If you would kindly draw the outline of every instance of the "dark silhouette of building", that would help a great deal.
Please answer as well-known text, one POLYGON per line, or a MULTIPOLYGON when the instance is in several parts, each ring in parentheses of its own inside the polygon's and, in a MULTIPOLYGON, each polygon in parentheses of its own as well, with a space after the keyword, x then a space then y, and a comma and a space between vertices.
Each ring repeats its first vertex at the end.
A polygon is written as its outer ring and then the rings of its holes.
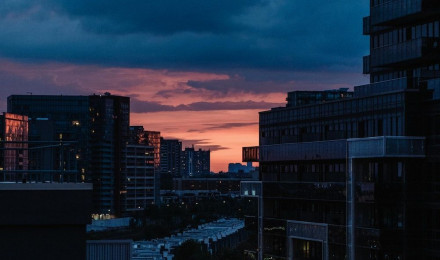
POLYGON ((439 184, 438 171, 440 167, 440 50, 440 2, 416 0, 373 0, 371 4, 371 16, 364 18, 364 33, 370 35, 370 55, 364 58, 364 72, 370 74, 370 84, 355 87, 353 94, 336 96, 330 101, 324 97, 329 91, 311 93, 313 101, 297 102, 304 97, 303 93, 289 93, 288 106, 260 112, 259 147, 246 147, 243 151, 243 161, 260 161, 260 182, 243 182, 242 195, 259 197, 258 229, 259 233, 259 258, 292 259, 439 259, 438 239, 440 204, 437 198, 439 184))
POLYGON ((252 165, 252 162, 249 162, 245 165, 244 165, 240 163, 229 163, 228 166, 228 173, 249 173, 253 171, 255 171, 255 169, 252 165))
POLYGON ((161 174, 169 174, 172 176, 181 176, 181 162, 182 142, 176 139, 168 139, 160 138, 160 170, 161 174))
POLYGON ((91 209, 92 185, 81 183, 0 183, 0 258, 5 260, 16 259, 42 259, 53 260, 57 259, 76 260, 86 259, 86 225, 90 223, 91 209))
POLYGON ((73 159, 79 181, 92 182, 94 190, 93 197, 94 213, 103 214, 120 215, 122 183, 123 177, 121 172, 124 150, 129 137, 129 122, 130 102, 128 97, 113 96, 107 93, 103 95, 79 96, 20 95, 13 95, 8 97, 8 112, 29 116, 30 122, 30 140, 35 141, 57 142, 64 145, 65 143, 74 142, 75 146, 68 150, 69 154, 60 153, 56 150, 52 151, 52 156, 42 156, 44 162, 39 163, 46 165, 51 165, 51 169, 63 171, 73 159))
POLYGON ((182 153, 181 158, 182 161, 181 166, 181 172, 183 177, 191 177, 203 175, 210 174, 210 152, 208 149, 207 151, 200 149, 195 151, 194 147, 190 148, 187 147, 182 153))
POLYGON ((90 146, 91 154, 90 169, 92 177, 94 189, 94 203, 95 211, 101 213, 121 215, 121 193, 123 189, 122 185, 124 177, 122 173, 124 155, 124 150, 129 139, 129 128, 130 100, 128 97, 114 96, 107 93, 104 95, 95 95, 89 96, 91 127, 90 146))

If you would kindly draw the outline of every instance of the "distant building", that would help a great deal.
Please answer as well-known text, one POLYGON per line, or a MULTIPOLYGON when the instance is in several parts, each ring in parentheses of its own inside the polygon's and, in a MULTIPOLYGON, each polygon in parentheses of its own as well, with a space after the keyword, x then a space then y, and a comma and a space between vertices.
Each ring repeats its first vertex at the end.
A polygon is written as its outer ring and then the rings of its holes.
POLYGON ((160 170, 161 174, 170 174, 173 176, 181 176, 181 160, 182 146, 182 142, 176 139, 168 139, 160 138, 160 170))
POLYGON ((217 191, 223 194, 238 194, 240 190, 240 182, 244 179, 236 178, 173 178, 173 190, 185 192, 190 191, 217 191))
POLYGON ((159 169, 160 165, 160 149, 161 141, 160 132, 158 131, 151 131, 145 130, 143 126, 130 126, 130 141, 133 143, 139 144, 143 144, 154 147, 154 163, 156 168, 159 169))
POLYGON ((122 215, 130 215, 136 211, 143 211, 147 205, 150 205, 158 202, 160 198, 159 181, 158 176, 159 174, 157 161, 154 160, 160 157, 156 154, 160 148, 157 142, 160 138, 160 132, 144 131, 143 126, 131 126, 129 141, 125 148, 124 154, 123 173, 123 189, 121 190, 122 198, 122 215))
POLYGON ((252 162, 247 162, 246 166, 240 163, 229 163, 228 168, 228 172, 231 173, 250 173, 250 172, 255 170, 256 169, 252 166, 252 162))
POLYGON ((28 149, 28 117, 26 116, 8 113, 3 113, 0 117, 0 181, 20 181, 28 169, 29 164, 28 149))
POLYGON ((207 151, 200 149, 195 151, 194 147, 190 148, 186 147, 181 156, 182 162, 181 167, 182 177, 190 177, 197 176, 205 174, 210 174, 210 152, 208 149, 207 151))
POLYGON ((154 147, 145 145, 128 144, 125 148, 123 167, 123 187, 121 191, 122 203, 122 215, 130 215, 135 211, 143 211, 147 205, 155 204, 155 190, 157 189, 155 185, 154 151, 154 147))

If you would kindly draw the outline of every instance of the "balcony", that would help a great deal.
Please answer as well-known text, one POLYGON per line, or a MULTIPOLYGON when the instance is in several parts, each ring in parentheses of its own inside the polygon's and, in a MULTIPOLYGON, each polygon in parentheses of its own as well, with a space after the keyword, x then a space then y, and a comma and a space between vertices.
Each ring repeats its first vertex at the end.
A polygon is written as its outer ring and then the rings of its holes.
POLYGON ((298 160, 320 160, 343 159, 346 157, 346 140, 336 140, 334 141, 322 141, 314 142, 294 143, 271 145, 261 146, 260 149, 259 158, 261 162, 281 161, 298 160))
MULTIPOLYGON (((358 86, 354 86, 354 96, 357 97, 363 97, 373 95, 380 93, 402 91, 408 88, 408 78, 404 77, 405 78, 400 78, 391 80, 383 81, 375 83, 358 86)), ((413 83, 416 84, 416 82, 413 83)))
POLYGON ((259 162, 259 146, 255 146, 253 147, 243 147, 242 150, 242 161, 245 162, 259 162))
MULTIPOLYGON (((440 51, 440 38, 431 38, 425 37, 421 38, 412 40, 398 44, 394 45, 385 46, 380 48, 373 49, 371 52, 370 63, 370 67, 392 67, 401 65, 408 66, 408 64, 420 62, 438 58, 440 51)), ((365 66, 369 66, 365 63, 365 58, 364 60, 364 73, 366 69, 365 66)))
POLYGON ((389 136, 383 136, 381 137, 377 137, 353 139, 348 139, 348 158, 373 158, 390 157, 413 158, 425 158, 425 137, 389 136))
POLYGON ((405 20, 411 21, 415 19, 421 18, 425 18, 430 15, 438 15, 438 11, 440 6, 440 2, 437 0, 394 0, 371 7, 371 25, 389 25, 394 24, 401 23, 405 20))

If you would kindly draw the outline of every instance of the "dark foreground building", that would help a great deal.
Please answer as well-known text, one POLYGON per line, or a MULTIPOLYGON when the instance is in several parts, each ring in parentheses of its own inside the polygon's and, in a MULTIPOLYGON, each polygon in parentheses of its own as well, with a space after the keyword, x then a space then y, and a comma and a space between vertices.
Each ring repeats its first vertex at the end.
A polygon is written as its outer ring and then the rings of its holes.
POLYGON ((354 93, 340 93, 339 97, 332 96, 332 101, 324 99, 328 92, 317 92, 313 95, 301 93, 289 93, 287 106, 260 113, 259 146, 243 148, 243 161, 260 161, 260 182, 242 183, 242 194, 259 197, 259 231, 260 259, 327 259, 391 259, 395 260, 412 259, 440 259, 439 238, 440 222, 439 179, 440 159, 440 78, 440 2, 425 0, 371 0, 371 16, 364 18, 364 33, 370 35, 370 55, 364 58, 364 73, 370 74, 370 84, 354 88, 354 93))
POLYGON ((0 259, 4 260, 27 259, 37 259, 54 260, 58 259, 75 260, 82 260, 86 258, 86 224, 90 223, 92 188, 92 184, 58 183, 0 183, 0 259))

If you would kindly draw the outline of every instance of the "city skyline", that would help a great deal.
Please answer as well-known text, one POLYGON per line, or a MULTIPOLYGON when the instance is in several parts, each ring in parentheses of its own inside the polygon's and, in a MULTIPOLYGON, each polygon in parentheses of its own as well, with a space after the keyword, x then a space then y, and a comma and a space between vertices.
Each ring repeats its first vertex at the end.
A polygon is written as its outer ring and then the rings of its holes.
POLYGON ((359 57, 368 53, 368 39, 360 35, 363 27, 359 18, 368 14, 368 1, 354 2, 342 0, 331 2, 321 1, 310 3, 303 1, 245 1, 238 3, 227 1, 213 1, 212 6, 200 5, 197 1, 181 4, 177 1, 167 1, 158 5, 145 3, 139 6, 132 0, 122 7, 115 2, 106 1, 106 8, 80 1, 73 6, 67 1, 47 1, 37 4, 27 1, 7 1, 0 8, 1 43, 0 48, 0 106, 5 112, 7 96, 14 94, 84 95, 109 93, 131 97, 132 109, 130 125, 143 125, 145 129, 160 131, 165 138, 177 138, 183 140, 185 144, 212 150, 212 167, 213 171, 226 170, 229 162, 240 161, 242 146, 258 143, 258 111, 285 105, 285 92, 302 89, 315 90, 348 87, 365 83, 369 80, 361 74, 362 66, 359 57), (334 8, 338 13, 327 12, 334 8))

